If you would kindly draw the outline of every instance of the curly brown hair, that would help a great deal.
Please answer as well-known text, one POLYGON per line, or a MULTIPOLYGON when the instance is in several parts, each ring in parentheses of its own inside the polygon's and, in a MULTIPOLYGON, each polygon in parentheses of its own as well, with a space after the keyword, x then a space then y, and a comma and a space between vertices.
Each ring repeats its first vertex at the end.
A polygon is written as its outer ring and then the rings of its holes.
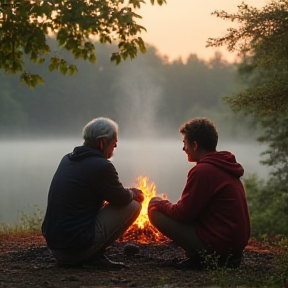
POLYGON ((207 118, 203 117, 197 117, 186 122, 180 127, 179 132, 183 135, 185 136, 189 143, 193 143, 193 141, 196 141, 198 145, 202 148, 206 149, 208 151, 215 151, 218 141, 218 135, 215 124, 207 118))

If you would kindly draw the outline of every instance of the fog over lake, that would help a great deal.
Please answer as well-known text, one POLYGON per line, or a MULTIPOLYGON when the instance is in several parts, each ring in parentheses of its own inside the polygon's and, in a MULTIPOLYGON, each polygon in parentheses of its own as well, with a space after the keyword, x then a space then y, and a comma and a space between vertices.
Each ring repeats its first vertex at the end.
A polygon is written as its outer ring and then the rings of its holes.
MULTIPOLYGON (((5 223, 13 223, 19 219, 19 211, 30 212, 34 204, 44 211, 47 199, 47 195, 51 179, 62 157, 66 154, 72 151, 75 146, 82 145, 82 139, 32 140, 14 141, 2 140, 0 143, 0 157, 1 161, 0 170, 0 222, 5 223)), ((182 140, 180 135, 179 139, 169 140, 165 139, 152 141, 145 140, 141 141, 123 139, 119 139, 117 147, 111 160, 118 171, 120 180, 125 187, 131 187, 136 185, 136 180, 138 176, 146 176, 155 183, 158 194, 165 193, 173 203, 178 200, 184 187, 188 171, 194 164, 187 162, 187 156, 182 150, 182 140)), ((263 178, 267 177, 268 173, 268 168, 259 163, 260 158, 260 154, 265 148, 258 143, 247 143, 219 142, 217 151, 227 150, 235 154, 237 161, 242 164, 245 170, 245 174, 254 173, 263 178)))

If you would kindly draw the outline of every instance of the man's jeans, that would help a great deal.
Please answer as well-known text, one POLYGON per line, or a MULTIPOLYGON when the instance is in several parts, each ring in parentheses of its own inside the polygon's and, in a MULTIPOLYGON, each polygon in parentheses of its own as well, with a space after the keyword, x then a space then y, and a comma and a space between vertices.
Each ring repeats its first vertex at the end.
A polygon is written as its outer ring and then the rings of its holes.
POLYGON ((181 247, 185 250, 188 257, 203 250, 204 247, 197 234, 194 225, 185 223, 178 222, 166 215, 160 212, 153 208, 149 213, 149 218, 151 223, 163 234, 172 240, 181 247))
POLYGON ((75 264, 91 260, 98 257, 102 254, 106 247, 110 245, 116 241, 133 223, 137 218, 140 213, 141 209, 141 204, 133 200, 132 202, 125 206, 120 207, 109 204, 104 206, 99 212, 95 220, 95 243, 88 249, 82 252, 75 251, 75 253, 71 252, 67 253, 57 250, 51 250, 52 254, 59 263, 66 264, 75 264))

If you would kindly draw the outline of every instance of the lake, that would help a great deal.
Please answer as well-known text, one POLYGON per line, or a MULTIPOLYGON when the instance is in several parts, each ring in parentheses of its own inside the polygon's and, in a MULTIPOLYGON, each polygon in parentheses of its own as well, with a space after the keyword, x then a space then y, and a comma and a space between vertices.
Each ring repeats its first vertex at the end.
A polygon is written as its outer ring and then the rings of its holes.
MULTIPOLYGON (((19 219, 19 211, 30 212, 34 204, 44 211, 50 182, 62 156, 72 151, 74 147, 82 144, 81 139, 53 139, 49 140, 32 140, 14 141, 2 140, 0 143, 0 157, 1 161, 0 170, 0 222, 5 223, 13 223, 19 219)), ((141 175, 149 177, 149 180, 155 183, 158 194, 167 194, 169 199, 173 202, 178 200, 184 187, 188 171, 194 165, 187 161, 186 155, 182 150, 182 140, 180 136, 179 139, 167 140, 168 139, 151 141, 146 140, 140 141, 135 140, 119 139, 112 161, 118 171, 120 180, 125 187, 130 187, 135 186, 137 177, 141 175)), ((267 177, 268 173, 268 168, 259 164, 260 154, 265 148, 258 143, 246 143, 220 142, 218 145, 218 151, 223 150, 227 150, 235 154, 238 162, 242 164, 245 170, 245 174, 254 173, 263 178, 267 177)))

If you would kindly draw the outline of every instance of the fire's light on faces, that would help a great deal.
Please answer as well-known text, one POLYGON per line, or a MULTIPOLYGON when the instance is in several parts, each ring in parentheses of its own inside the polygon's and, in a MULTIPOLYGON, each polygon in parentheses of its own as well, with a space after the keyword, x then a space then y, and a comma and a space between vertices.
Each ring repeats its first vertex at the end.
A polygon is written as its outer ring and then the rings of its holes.
POLYGON ((156 195, 156 186, 154 182, 149 183, 149 177, 138 176, 137 181, 137 188, 143 191, 144 196, 144 200, 142 203, 142 208, 140 213, 138 217, 134 223, 123 236, 123 240, 133 240, 140 243, 159 242, 167 241, 167 238, 164 236, 150 223, 148 215, 148 207, 150 199, 156 196, 161 198, 165 200, 167 199, 167 194, 156 195))

